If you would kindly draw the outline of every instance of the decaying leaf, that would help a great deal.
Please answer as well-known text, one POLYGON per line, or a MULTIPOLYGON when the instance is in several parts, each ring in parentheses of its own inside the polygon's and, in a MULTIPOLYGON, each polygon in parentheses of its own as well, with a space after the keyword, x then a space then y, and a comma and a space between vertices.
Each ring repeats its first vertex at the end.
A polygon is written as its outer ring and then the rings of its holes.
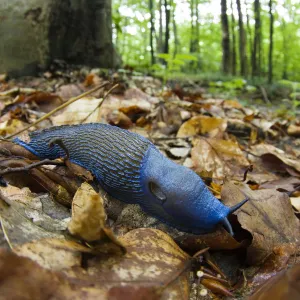
POLYGON ((282 150, 273 146, 274 145, 265 144, 261 143, 250 148, 251 153, 261 157, 263 163, 269 168, 276 171, 285 172, 290 172, 290 170, 288 169, 295 170, 294 172, 300 174, 300 163, 299 159, 296 158, 289 155, 282 150))
POLYGON ((248 161, 247 161, 237 143, 230 141, 218 139, 198 138, 193 139, 193 147, 191 152, 191 156, 193 161, 193 166, 196 172, 203 174, 203 172, 212 172, 212 178, 222 179, 229 175, 242 178, 244 172, 244 168, 249 165, 248 161))
POLYGON ((248 300, 267 300, 271 299, 282 300, 295 300, 300 299, 300 265, 295 265, 290 269, 282 271, 273 277, 257 289, 254 293, 248 300))
POLYGON ((200 134, 205 134, 213 131, 217 133, 220 132, 224 132, 226 128, 226 121, 222 119, 218 118, 205 116, 204 115, 200 115, 190 119, 184 123, 182 125, 178 131, 177 136, 178 137, 185 137, 192 136, 200 134))
POLYGON ((68 210, 59 204, 54 202, 48 195, 38 195, 30 192, 28 188, 19 189, 19 188, 8 185, 8 187, 0 187, 1 198, 5 197, 5 201, 10 202, 8 206, 3 200, 0 200, 0 213, 2 229, 6 234, 7 242, 13 247, 16 245, 32 241, 37 239, 59 237, 61 234, 62 230, 65 230, 70 219, 68 210))
POLYGON ((68 225, 68 229, 72 235, 74 235, 88 242, 98 240, 102 238, 104 234, 102 230, 105 225, 106 215, 103 206, 103 200, 95 190, 87 183, 83 183, 76 193, 73 200, 72 207, 72 219, 68 225))
MULTIPOLYGON (((152 229, 138 229, 130 232, 120 239, 128 251, 125 255, 97 255, 86 260, 84 268, 80 265, 81 252, 88 252, 86 247, 81 246, 73 242, 54 240, 45 240, 33 249, 34 244, 23 245, 18 249, 18 253, 37 261, 41 265, 55 271, 47 271, 27 258, 22 258, 6 252, 0 252, 0 270, 1 276, 0 290, 2 296, 9 292, 10 299, 24 289, 23 293, 34 295, 35 289, 47 283, 54 299, 82 299, 84 293, 84 299, 111 299, 112 295, 116 295, 117 299, 140 299, 140 291, 144 300, 155 295, 155 299, 188 299, 189 291, 188 283, 190 263, 190 257, 178 247, 170 237, 161 231, 152 229), (24 274, 24 267, 26 271, 26 286, 18 274, 24 274), (9 266, 4 261, 8 261, 13 257, 17 263, 9 266), (131 292, 121 297, 120 291, 131 292), (16 289, 9 290, 12 285, 16 289), (39 274, 39 280, 34 279, 39 274), (33 284, 34 280, 38 284, 33 284), (28 286, 28 282, 33 283, 28 286), (131 294, 132 298, 128 298, 131 294)), ((35 299, 45 299, 39 294, 40 298, 35 299)))
POLYGON ((221 196, 226 205, 231 206, 241 201, 247 195, 250 199, 246 204, 235 213, 242 227, 247 230, 252 234, 253 238, 252 244, 247 248, 247 260, 250 265, 259 265, 269 257, 273 252, 275 247, 289 245, 293 247, 295 253, 299 251, 300 233, 300 221, 296 218, 288 197, 285 193, 281 193, 275 190, 260 190, 252 191, 247 185, 240 183, 235 184, 231 183, 226 183, 223 187, 221 196))

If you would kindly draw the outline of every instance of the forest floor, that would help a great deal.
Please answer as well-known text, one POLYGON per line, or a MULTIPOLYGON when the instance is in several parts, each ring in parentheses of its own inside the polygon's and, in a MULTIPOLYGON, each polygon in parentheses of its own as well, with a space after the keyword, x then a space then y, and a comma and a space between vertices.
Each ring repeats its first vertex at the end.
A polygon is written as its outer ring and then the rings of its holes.
POLYGON ((247 100, 250 91, 243 86, 231 90, 214 89, 189 80, 171 81, 165 85, 157 78, 126 73, 102 74, 101 70, 73 69, 61 64, 38 77, 10 79, 0 75, 0 133, 2 137, 0 153, 1 180, 0 193, 0 293, 6 299, 48 299, 114 299, 244 299, 252 294, 251 299, 300 299, 300 247, 300 131, 299 112, 292 102, 287 100, 274 102, 266 97, 259 105, 254 98, 247 100), (234 238, 221 226, 212 233, 197 235, 181 232, 162 223, 144 213, 137 205, 123 203, 110 198, 102 189, 95 193, 92 174, 64 159, 36 164, 38 159, 21 147, 11 143, 12 138, 33 130, 56 126, 91 122, 106 123, 136 132, 151 140, 165 155, 177 163, 191 168, 201 176, 213 194, 225 204, 231 207, 247 196, 251 199, 229 218, 235 233, 234 238), (96 89, 104 83, 104 88, 96 89))

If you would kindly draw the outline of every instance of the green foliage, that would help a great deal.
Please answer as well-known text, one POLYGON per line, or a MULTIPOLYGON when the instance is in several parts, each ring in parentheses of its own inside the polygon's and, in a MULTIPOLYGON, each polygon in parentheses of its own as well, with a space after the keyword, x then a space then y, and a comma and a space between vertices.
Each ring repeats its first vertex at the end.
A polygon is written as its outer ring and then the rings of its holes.
POLYGON ((160 53, 156 56, 161 59, 165 62, 164 66, 163 64, 156 64, 152 66, 152 70, 154 71, 158 71, 157 74, 160 75, 162 70, 164 80, 166 83, 166 81, 170 76, 173 72, 180 71, 182 67, 191 61, 197 61, 196 57, 190 54, 176 54, 174 58, 171 54, 162 53, 160 53))
MULTIPOLYGON (((199 53, 190 53, 191 35, 191 20, 188 14, 190 10, 190 1, 173 0, 169 2, 171 14, 170 27, 169 54, 157 54, 156 64, 151 66, 150 43, 150 22, 149 1, 125 0, 114 0, 113 5, 113 19, 114 41, 118 50, 122 56, 123 62, 139 70, 145 70, 166 74, 168 78, 180 73, 193 74, 197 77, 200 74, 216 74, 216 80, 220 73, 222 61, 222 31, 219 16, 222 8, 206 11, 210 4, 206 1, 199 1, 198 9, 199 13, 199 53), (177 36, 177 42, 175 48, 174 17, 174 11, 177 36), (159 64, 162 60, 167 63, 166 66, 159 64)), ((279 3, 274 0, 274 37, 273 64, 274 82, 283 78, 293 81, 300 81, 300 13, 300 2, 287 0, 279 3)), ((269 31, 270 19, 268 9, 268 3, 261 1, 262 44, 261 71, 259 76, 253 82, 256 86, 266 80, 268 69, 269 31)), ((249 76, 245 79, 249 82, 251 70, 251 48, 249 35, 250 31, 253 43, 254 27, 253 3, 248 1, 247 7, 250 20, 250 26, 247 30, 247 51, 249 76)), ((155 53, 162 52, 158 45, 159 39, 159 0, 153 0, 155 21, 154 48, 155 53)), ((237 56, 237 73, 239 73, 238 28, 236 9, 234 5, 236 23, 235 30, 237 42, 236 46, 237 56)), ((225 83, 227 89, 234 89, 235 83, 225 83)), ((228 15, 229 24, 231 29, 232 16, 228 15)), ((243 11, 245 13, 245 2, 242 1, 243 11)), ((164 16, 162 34, 165 30, 164 16)), ((293 86, 289 94, 293 92, 293 86)))

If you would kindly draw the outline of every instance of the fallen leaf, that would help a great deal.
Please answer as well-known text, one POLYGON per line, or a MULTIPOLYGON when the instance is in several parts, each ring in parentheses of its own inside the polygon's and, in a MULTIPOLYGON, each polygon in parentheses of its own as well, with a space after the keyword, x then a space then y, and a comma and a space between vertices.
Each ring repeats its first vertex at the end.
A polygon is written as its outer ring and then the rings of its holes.
MULTIPOLYGON (((18 273, 23 268, 23 261, 30 263, 30 268, 26 274, 26 278, 30 281, 33 275, 40 273, 53 274, 55 278, 63 275, 60 286, 47 282, 50 287, 54 286, 53 294, 55 299, 57 294, 63 290, 64 294, 63 299, 82 299, 82 292, 86 292, 84 299, 113 299, 109 297, 116 294, 119 298, 120 291, 130 291, 131 299, 140 299, 138 293, 143 291, 144 297, 155 294, 157 299, 189 299, 189 281, 190 257, 176 245, 176 243, 166 234, 156 229, 137 229, 130 232, 120 238, 121 243, 126 247, 127 251, 123 256, 109 254, 93 256, 86 260, 84 268, 79 265, 81 253, 93 253, 90 249, 69 241, 45 240, 33 251, 33 244, 20 246, 18 253, 26 256, 49 268, 54 268, 56 272, 46 271, 28 259, 15 256, 18 263, 13 270, 18 273), (77 283, 75 290, 73 284, 77 283)), ((19 285, 19 277, 9 276, 15 285, 19 285)), ((0 262, 0 271, 3 277, 0 262)), ((1 279, 1 283, 6 282, 1 279)), ((41 287, 41 282, 37 281, 41 287)))
POLYGON ((251 297, 249 297, 249 300, 267 300, 271 299, 282 300, 295 300, 300 299, 300 265, 295 265, 290 269, 282 271, 275 276, 270 279, 257 289, 251 297))
POLYGON ((300 212, 300 197, 290 197, 291 203, 294 208, 299 212, 300 212))
POLYGON ((219 118, 204 116, 205 115, 201 115, 193 117, 184 123, 182 125, 179 129, 177 135, 177 137, 187 137, 196 135, 201 134, 205 134, 215 130, 217 132, 224 132, 226 129, 226 125, 227 125, 225 120, 219 118))
POLYGON ((246 184, 240 183, 235 184, 228 182, 223 187, 221 197, 226 205, 231 206, 241 201, 247 195, 250 199, 244 206, 235 212, 241 226, 252 234, 253 238, 251 245, 247 248, 247 262, 251 265, 258 265, 265 261, 273 252, 275 248, 287 245, 292 245, 296 252, 300 241, 300 221, 296 218, 288 197, 286 193, 281 193, 275 190, 251 190, 246 184))
POLYGON ((108 124, 115 126, 117 126, 121 128, 128 129, 133 126, 133 124, 130 118, 125 114, 119 111, 115 110, 114 111, 108 114, 107 116, 107 120, 108 124))
POLYGON ((95 122, 99 122, 101 120, 99 116, 100 111, 99 108, 97 110, 98 105, 101 103, 102 99, 93 98, 89 97, 90 98, 83 98, 71 104, 65 109, 55 116, 51 117, 53 124, 59 126, 59 125, 78 124, 80 123, 88 117, 85 123, 95 122))
POLYGON ((281 178, 277 180, 266 182, 260 185, 260 189, 275 189, 281 191, 291 192, 295 190, 296 187, 300 186, 300 179, 298 178, 293 177, 289 177, 287 178, 281 178))
POLYGON ((224 102, 222 104, 223 108, 226 109, 233 109, 231 108, 240 109, 244 107, 237 101, 235 100, 224 100, 224 102))
POLYGON ((17 132, 21 130, 25 127, 26 124, 21 121, 17 119, 12 119, 4 122, 0 123, 0 135, 3 136, 12 134, 17 132))
POLYGON ((85 241, 92 242, 90 241, 100 240, 103 236, 103 232, 102 230, 105 225, 106 215, 103 206, 103 201, 99 194, 87 183, 83 183, 74 196, 72 204, 72 219, 68 225, 68 229, 72 235, 79 237, 85 241))
POLYGON ((228 176, 234 176, 238 178, 243 178, 244 168, 249 165, 248 160, 244 157, 243 153, 239 147, 239 145, 231 141, 217 139, 201 138, 195 138, 193 141, 193 147, 191 152, 191 156, 193 161, 193 167, 195 171, 201 174, 209 172, 212 172, 212 177, 218 179, 222 179, 228 176))
POLYGON ((287 132, 290 136, 299 137, 300 137, 300 126, 298 125, 296 125, 292 124, 288 127, 287 132))
POLYGON ((125 251, 123 245, 117 239, 109 228, 106 228, 105 223, 107 218, 104 209, 102 197, 87 183, 83 183, 74 196, 72 204, 72 219, 68 225, 68 229, 71 234, 80 239, 87 242, 98 242, 93 244, 94 252, 98 249, 102 252, 112 253, 125 251))
POLYGON ((299 175, 300 177, 300 163, 299 159, 296 158, 290 155, 289 155, 282 150, 272 145, 262 143, 257 145, 253 146, 250 147, 250 152, 257 156, 261 157, 263 163, 269 168, 276 171, 287 172, 289 172, 289 169, 293 170, 294 169, 299 175))
POLYGON ((7 241, 11 247, 34 240, 44 238, 51 238, 61 236, 62 231, 66 229, 70 218, 68 209, 55 202, 47 195, 38 195, 33 193, 27 188, 22 189, 8 185, 7 187, 0 187, 1 198, 0 203, 0 212, 1 224, 6 233, 7 241), (3 197, 10 204, 8 205, 3 201, 3 197))

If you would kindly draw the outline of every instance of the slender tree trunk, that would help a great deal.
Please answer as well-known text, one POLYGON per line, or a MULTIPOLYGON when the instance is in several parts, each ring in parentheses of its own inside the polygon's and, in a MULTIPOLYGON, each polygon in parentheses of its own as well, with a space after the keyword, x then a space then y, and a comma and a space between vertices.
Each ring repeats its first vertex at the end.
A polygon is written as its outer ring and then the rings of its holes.
POLYGON ((150 43, 151 61, 151 65, 155 64, 154 47, 153 43, 154 29, 154 13, 153 4, 153 0, 149 0, 149 4, 150 18, 150 43))
POLYGON ((176 4, 173 3, 173 7, 172 20, 173 27, 174 39, 174 47, 173 58, 175 58, 177 53, 178 53, 179 41, 178 37, 177 26, 175 16, 176 4))
POLYGON ((230 43, 229 28, 227 12, 227 1, 225 0, 221 0, 221 13, 222 33, 222 69, 223 73, 228 74, 229 74, 230 70, 230 43))
POLYGON ((287 54, 288 49, 287 44, 288 46, 288 41, 286 29, 286 23, 284 19, 282 17, 282 27, 281 25, 283 39, 283 43, 282 47, 283 51, 283 65, 282 78, 287 80, 288 79, 288 75, 287 68, 289 59, 288 58, 288 52, 287 54))
MULTIPOLYGON (((247 28, 249 49, 250 56, 252 60, 253 53, 253 49, 252 36, 252 32, 250 24, 250 19, 247 6, 247 2, 246 1, 244 2, 246 9, 246 14, 247 28)), ((249 65, 247 65, 247 70, 250 70, 249 65)), ((252 69, 253 71, 252 61, 251 59, 251 64, 252 69)))
POLYGON ((233 6, 233 0, 231 0, 231 12, 232 10, 231 18, 231 22, 232 40, 232 46, 231 51, 232 55, 231 60, 232 66, 231 64, 232 75, 236 75, 236 43, 235 26, 236 28, 233 6))
POLYGON ((195 3, 195 18, 196 16, 195 25, 195 43, 194 48, 195 46, 195 52, 199 53, 199 29, 200 25, 199 22, 199 12, 198 10, 199 0, 196 0, 195 3))
POLYGON ((239 33, 239 43, 240 63, 240 73, 241 75, 246 77, 247 75, 247 68, 246 70, 247 64, 246 43, 246 36, 244 28, 243 17, 243 15, 241 9, 241 4, 240 0, 236 0, 238 13, 239 33))
POLYGON ((273 40, 274 22, 274 16, 272 11, 273 5, 273 1, 271 0, 269 2, 269 11, 270 25, 270 29, 269 42, 270 40, 269 48, 268 73, 268 82, 271 83, 272 83, 273 75, 273 40))
POLYGON ((259 76, 260 76, 261 72, 261 28, 260 7, 260 2, 259 0, 255 0, 254 3, 255 26, 254 38, 253 45, 253 51, 251 61, 252 59, 252 77, 259 76))
POLYGON ((159 31, 158 42, 157 49, 158 47, 158 52, 161 53, 163 52, 163 25, 162 8, 162 0, 159 0, 159 31))
POLYGON ((164 53, 169 53, 169 40, 170 34, 169 30, 170 18, 170 9, 168 7, 168 1, 166 0, 164 0, 165 14, 165 34, 164 49, 164 53))
POLYGON ((191 24, 191 30, 190 47, 190 53, 193 53, 194 51, 194 36, 195 32, 194 17, 195 16, 194 9, 194 4, 195 6, 194 0, 190 0, 190 8, 191 24))

